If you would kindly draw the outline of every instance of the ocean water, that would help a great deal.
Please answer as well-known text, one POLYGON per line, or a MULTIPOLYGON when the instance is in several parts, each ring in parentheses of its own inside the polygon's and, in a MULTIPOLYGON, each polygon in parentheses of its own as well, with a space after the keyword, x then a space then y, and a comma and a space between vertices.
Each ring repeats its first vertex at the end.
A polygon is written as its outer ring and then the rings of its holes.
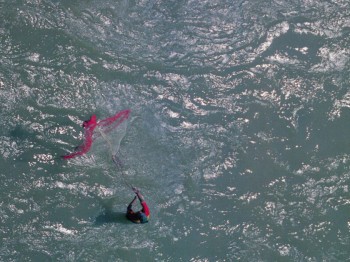
POLYGON ((350 141, 350 92, 349 79, 350 3, 346 0, 217 1, 213 0, 129 0, 84 1, 52 0, 0 0, 0 221, 0 261, 350 261, 350 141), (102 119, 128 108, 133 112, 121 135, 110 139, 119 143, 120 158, 125 167, 125 176, 115 168, 106 142, 99 139, 84 157, 66 161, 59 158, 81 143, 83 132, 81 124, 93 114, 102 119), (125 181, 141 189, 151 209, 151 221, 144 225, 135 225, 124 219, 125 208, 134 196, 125 181))

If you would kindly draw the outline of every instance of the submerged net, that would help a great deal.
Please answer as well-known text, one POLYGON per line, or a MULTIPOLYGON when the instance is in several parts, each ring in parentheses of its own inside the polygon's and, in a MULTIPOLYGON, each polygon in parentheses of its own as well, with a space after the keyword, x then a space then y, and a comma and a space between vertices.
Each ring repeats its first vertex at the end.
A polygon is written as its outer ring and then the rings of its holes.
POLYGON ((71 159, 86 154, 90 150, 92 145, 94 141, 100 137, 103 137, 108 144, 111 151, 112 156, 117 154, 119 149, 121 139, 124 137, 126 130, 126 120, 129 118, 130 110, 128 109, 119 112, 113 116, 102 120, 97 122, 96 115, 92 115, 91 118, 83 123, 84 131, 84 140, 82 144, 76 148, 74 152, 66 155, 62 156, 63 159, 71 159), (122 123, 124 123, 124 127, 118 128, 122 123), (110 135, 108 133, 116 133, 110 135))

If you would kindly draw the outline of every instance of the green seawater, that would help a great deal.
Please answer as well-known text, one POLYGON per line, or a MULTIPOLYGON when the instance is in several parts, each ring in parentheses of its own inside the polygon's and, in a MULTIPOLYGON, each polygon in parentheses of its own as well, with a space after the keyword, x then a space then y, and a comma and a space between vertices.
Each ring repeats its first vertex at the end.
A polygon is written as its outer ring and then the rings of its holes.
POLYGON ((350 256, 350 144, 348 136, 350 129, 349 47, 350 35, 350 3, 344 0, 311 1, 214 1, 108 0, 104 1, 30 0, 0 0, 0 261, 292 261, 347 261, 350 256), (114 166, 107 141, 97 138, 86 156, 67 161, 59 159, 83 142, 83 129, 80 125, 94 113, 101 120, 129 107, 131 114, 123 136, 108 138, 119 143, 119 156, 124 166, 124 174, 114 166), (151 209, 150 223, 136 226, 125 219, 126 207, 134 196, 127 183, 139 187, 151 209))

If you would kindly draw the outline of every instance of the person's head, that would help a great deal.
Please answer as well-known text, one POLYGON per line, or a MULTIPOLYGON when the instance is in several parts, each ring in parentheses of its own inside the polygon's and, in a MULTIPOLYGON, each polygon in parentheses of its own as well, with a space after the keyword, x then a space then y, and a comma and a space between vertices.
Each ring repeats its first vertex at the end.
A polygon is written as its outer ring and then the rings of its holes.
POLYGON ((140 222, 143 223, 147 223, 148 221, 148 219, 146 215, 144 214, 146 213, 140 212, 140 222))

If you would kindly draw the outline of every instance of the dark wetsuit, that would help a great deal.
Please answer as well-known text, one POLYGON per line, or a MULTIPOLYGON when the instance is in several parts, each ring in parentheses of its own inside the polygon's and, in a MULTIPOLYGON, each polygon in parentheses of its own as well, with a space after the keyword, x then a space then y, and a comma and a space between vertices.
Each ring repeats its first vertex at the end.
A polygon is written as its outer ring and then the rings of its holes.
POLYGON ((131 221, 135 223, 147 223, 149 219, 150 215, 149 207, 148 207, 146 202, 141 198, 139 197, 140 202, 142 206, 142 208, 140 211, 136 212, 135 213, 132 209, 132 206, 136 198, 135 196, 135 199, 129 204, 127 208, 127 212, 126 217, 131 221))

